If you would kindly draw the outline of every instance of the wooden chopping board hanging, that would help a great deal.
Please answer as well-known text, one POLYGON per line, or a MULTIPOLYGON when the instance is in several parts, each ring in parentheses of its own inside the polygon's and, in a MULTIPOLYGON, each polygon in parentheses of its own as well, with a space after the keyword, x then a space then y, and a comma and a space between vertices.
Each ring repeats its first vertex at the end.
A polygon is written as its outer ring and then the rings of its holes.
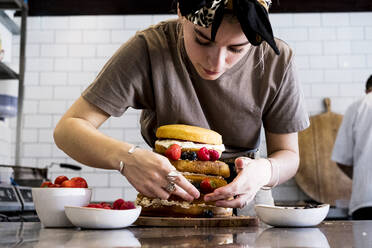
POLYGON ((326 112, 321 114, 310 117, 310 127, 299 133, 300 166, 295 178, 296 182, 303 191, 314 200, 321 203, 327 203, 332 206, 336 206, 336 200, 350 200, 352 181, 331 159, 332 151, 339 127, 342 121, 342 115, 331 112, 331 106, 330 99, 326 98, 324 101, 326 108, 326 112))

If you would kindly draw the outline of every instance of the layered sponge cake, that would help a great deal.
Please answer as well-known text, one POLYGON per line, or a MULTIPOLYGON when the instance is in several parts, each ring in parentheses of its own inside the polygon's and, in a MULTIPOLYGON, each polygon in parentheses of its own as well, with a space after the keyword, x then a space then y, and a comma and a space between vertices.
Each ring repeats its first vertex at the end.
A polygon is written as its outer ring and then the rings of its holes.
POLYGON ((155 144, 155 152, 166 156, 175 168, 201 192, 200 197, 192 202, 188 202, 177 196, 171 195, 168 200, 164 200, 157 198, 150 198, 139 194, 135 204, 142 206, 142 211, 141 215, 146 216, 187 217, 219 217, 232 215, 232 208, 215 207, 214 202, 205 202, 203 199, 205 194, 213 192, 214 190, 227 184, 226 180, 230 175, 230 171, 227 164, 218 160, 225 148, 223 144, 221 135, 214 131, 200 127, 177 124, 161 126, 157 130, 156 135, 158 139, 155 144))

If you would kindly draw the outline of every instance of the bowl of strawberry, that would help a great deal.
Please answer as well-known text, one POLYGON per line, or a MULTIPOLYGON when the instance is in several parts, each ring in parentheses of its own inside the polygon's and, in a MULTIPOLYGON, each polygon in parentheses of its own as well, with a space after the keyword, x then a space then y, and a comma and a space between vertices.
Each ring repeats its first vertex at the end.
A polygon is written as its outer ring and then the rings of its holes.
POLYGON ((67 177, 63 175, 62 175, 55 178, 54 183, 50 181, 46 181, 42 183, 40 187, 43 188, 88 188, 88 185, 85 179, 81 177, 74 177, 70 179, 67 177))
POLYGON ((104 202, 98 203, 90 203, 83 207, 69 206, 65 206, 65 212, 67 217, 75 226, 83 228, 96 229, 112 229, 123 228, 132 225, 136 221, 139 216, 141 211, 141 207, 136 205, 131 201, 126 201, 121 198, 116 200, 112 204, 104 202))
POLYGON ((81 177, 74 177, 70 179, 62 175, 56 178, 53 182, 43 182, 41 186, 37 188, 32 188, 32 195, 35 209, 40 220, 44 227, 72 227, 73 225, 65 215, 64 206, 86 206, 90 202, 92 194, 92 189, 88 188, 88 185, 85 179, 81 177))

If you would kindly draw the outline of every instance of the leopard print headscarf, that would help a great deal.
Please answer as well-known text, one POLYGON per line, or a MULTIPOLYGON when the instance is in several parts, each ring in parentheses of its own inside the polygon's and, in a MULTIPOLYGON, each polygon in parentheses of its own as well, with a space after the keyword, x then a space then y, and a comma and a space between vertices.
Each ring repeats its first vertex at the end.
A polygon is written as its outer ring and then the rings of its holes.
POLYGON ((264 39, 273 49, 279 56, 279 51, 276 46, 270 22, 268 16, 268 10, 272 0, 178 0, 179 8, 182 16, 194 24, 207 28, 212 24, 211 36, 211 40, 214 40, 218 29, 222 21, 225 8, 232 9, 234 13, 237 17, 241 25, 243 31, 252 45, 259 46, 264 39))
POLYGON ((213 22, 216 12, 216 11, 221 5, 226 6, 228 2, 228 0, 216 0, 208 2, 205 6, 198 10, 185 16, 186 18, 187 19, 193 23, 203 27, 208 28, 213 22))

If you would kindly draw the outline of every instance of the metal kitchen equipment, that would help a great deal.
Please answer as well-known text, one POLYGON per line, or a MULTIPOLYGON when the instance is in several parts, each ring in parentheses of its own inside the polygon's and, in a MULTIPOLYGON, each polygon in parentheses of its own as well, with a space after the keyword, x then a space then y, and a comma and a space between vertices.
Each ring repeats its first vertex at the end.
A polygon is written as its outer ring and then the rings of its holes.
POLYGON ((22 204, 22 210, 25 211, 31 211, 35 210, 35 209, 32 196, 32 192, 31 187, 19 186, 15 186, 16 191, 20 200, 22 204))
POLYGON ((0 184, 0 212, 8 212, 21 211, 22 209, 22 205, 20 200, 14 187, 10 185, 2 184, 0 184))
POLYGON ((65 168, 75 170, 81 170, 81 167, 79 166, 74 165, 65 163, 51 163, 50 165, 44 168, 32 167, 28 167, 13 165, 1 165, 0 163, 0 167, 5 167, 14 169, 13 170, 13 183, 16 185, 20 186, 35 187, 39 187, 43 181, 50 181, 48 178, 48 169, 55 165, 59 165, 61 168, 65 168))
POLYGON ((31 187, 14 186, 9 184, 0 184, 0 222, 39 222, 39 219, 35 210, 31 191, 31 187))

